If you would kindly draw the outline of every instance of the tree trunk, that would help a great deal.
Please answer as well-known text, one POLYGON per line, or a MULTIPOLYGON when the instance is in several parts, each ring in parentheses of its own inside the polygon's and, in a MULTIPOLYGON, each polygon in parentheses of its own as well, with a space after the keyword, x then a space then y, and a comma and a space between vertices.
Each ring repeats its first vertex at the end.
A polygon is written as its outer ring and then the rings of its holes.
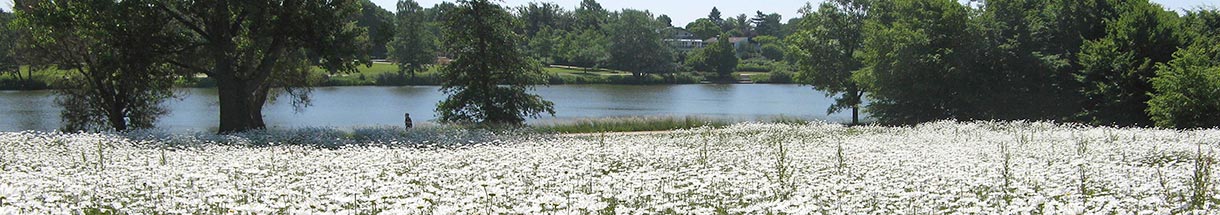
POLYGON ((859 104, 857 103, 858 104, 854 104, 852 108, 852 125, 858 125, 859 123, 859 104))
POLYGON ((220 118, 219 133, 224 134, 248 131, 262 129, 266 128, 261 111, 267 96, 267 89, 233 78, 225 78, 228 80, 218 80, 217 84, 219 96, 220 118))
POLYGON ((106 111, 109 123, 112 128, 120 132, 128 130, 128 126, 126 120, 124 113, 123 115, 124 109, 118 104, 113 104, 111 108, 106 111))
POLYGON ((854 96, 853 100, 852 109, 852 125, 859 125, 859 107, 862 102, 862 98, 863 94, 856 85, 852 84, 850 87, 850 93, 854 96))

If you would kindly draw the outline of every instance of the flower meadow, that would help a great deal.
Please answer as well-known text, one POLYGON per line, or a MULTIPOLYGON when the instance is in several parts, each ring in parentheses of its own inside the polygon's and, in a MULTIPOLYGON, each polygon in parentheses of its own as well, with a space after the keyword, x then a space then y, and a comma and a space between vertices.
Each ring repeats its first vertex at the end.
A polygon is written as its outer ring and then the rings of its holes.
POLYGON ((323 129, 266 132, 227 136, 202 134, 170 135, 153 133, 81 134, 30 132, 0 133, 0 214, 67 214, 90 213, 150 214, 762 214, 1148 214, 1217 213, 1217 173, 1212 170, 1220 130, 1193 130, 1127 129, 1027 122, 936 122, 911 127, 845 126, 824 123, 794 124, 741 123, 722 128, 704 128, 643 135, 612 134, 571 136, 520 132, 492 132, 440 129, 399 132, 389 128, 345 132, 323 129))

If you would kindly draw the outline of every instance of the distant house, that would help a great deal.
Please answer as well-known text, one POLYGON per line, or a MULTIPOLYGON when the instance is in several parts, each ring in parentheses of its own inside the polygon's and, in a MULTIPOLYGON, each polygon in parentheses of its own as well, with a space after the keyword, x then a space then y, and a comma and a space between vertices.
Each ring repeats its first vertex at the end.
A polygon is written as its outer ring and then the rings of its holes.
POLYGON ((681 53, 686 53, 706 46, 706 44, 703 40, 695 39, 695 35, 689 31, 681 28, 671 27, 662 30, 663 41, 675 51, 681 53))
POLYGON ((685 53, 701 48, 705 47, 707 45, 702 40, 694 39, 664 39, 663 41, 671 47, 675 51, 681 53, 685 53))
POLYGON ((670 27, 665 29, 664 28, 663 32, 667 32, 667 38, 670 39, 695 39, 695 35, 691 32, 681 28, 674 27, 670 27))

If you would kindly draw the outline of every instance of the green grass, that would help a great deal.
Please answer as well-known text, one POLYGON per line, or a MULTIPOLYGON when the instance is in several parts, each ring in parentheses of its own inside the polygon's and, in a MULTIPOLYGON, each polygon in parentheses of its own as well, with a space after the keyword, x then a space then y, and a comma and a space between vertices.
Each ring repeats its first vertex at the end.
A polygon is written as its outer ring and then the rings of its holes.
POLYGON ((657 131, 663 131, 703 127, 705 126, 718 128, 728 126, 731 122, 724 120, 720 120, 698 117, 689 117, 631 117, 611 118, 583 119, 566 122, 560 122, 533 126, 534 129, 541 132, 556 133, 585 133, 618 132, 657 131))
MULTIPOLYGON (((619 132, 664 131, 705 127, 721 128, 739 121, 693 116, 678 117, 668 116, 657 116, 655 117, 620 117, 583 119, 537 124, 530 126, 533 130, 546 133, 586 133, 619 132)), ((751 121, 770 123, 797 125, 810 123, 810 120, 801 118, 784 116, 776 116, 751 121)))
POLYGON ((34 71, 32 74, 32 78, 27 77, 28 66, 20 66, 21 75, 23 79, 30 78, 31 80, 28 86, 23 86, 22 80, 18 80, 16 76, 8 73, 0 74, 0 90, 33 90, 48 89, 56 87, 66 75, 74 74, 67 70, 62 70, 55 68, 51 68, 39 71, 34 71))

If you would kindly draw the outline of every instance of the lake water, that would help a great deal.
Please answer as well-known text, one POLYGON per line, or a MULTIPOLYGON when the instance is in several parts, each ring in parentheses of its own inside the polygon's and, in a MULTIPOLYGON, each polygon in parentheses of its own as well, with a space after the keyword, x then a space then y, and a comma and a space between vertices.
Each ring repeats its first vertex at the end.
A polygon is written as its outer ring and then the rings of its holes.
MULTIPOLYGON (((530 120, 531 124, 589 118, 645 116, 699 116, 741 120, 764 119, 780 116, 827 120, 840 122, 850 120, 850 113, 824 114, 833 100, 807 86, 789 85, 745 84, 741 85, 669 85, 647 86, 595 85, 562 85, 537 88, 536 93, 555 103, 556 116, 530 120)), ((295 111, 287 98, 267 105, 263 112, 268 126, 272 128, 322 127, 401 126, 403 112, 410 112, 416 124, 425 123, 436 118, 435 105, 445 97, 435 86, 411 86, 407 87, 317 87, 312 94, 313 105, 299 112, 295 111)), ((49 91, 0 91, 0 131, 53 130, 60 127, 59 108, 54 103, 54 94, 49 91)), ((158 127, 176 132, 213 131, 219 123, 216 89, 181 89, 182 97, 167 102, 171 112, 158 122, 158 127)))

